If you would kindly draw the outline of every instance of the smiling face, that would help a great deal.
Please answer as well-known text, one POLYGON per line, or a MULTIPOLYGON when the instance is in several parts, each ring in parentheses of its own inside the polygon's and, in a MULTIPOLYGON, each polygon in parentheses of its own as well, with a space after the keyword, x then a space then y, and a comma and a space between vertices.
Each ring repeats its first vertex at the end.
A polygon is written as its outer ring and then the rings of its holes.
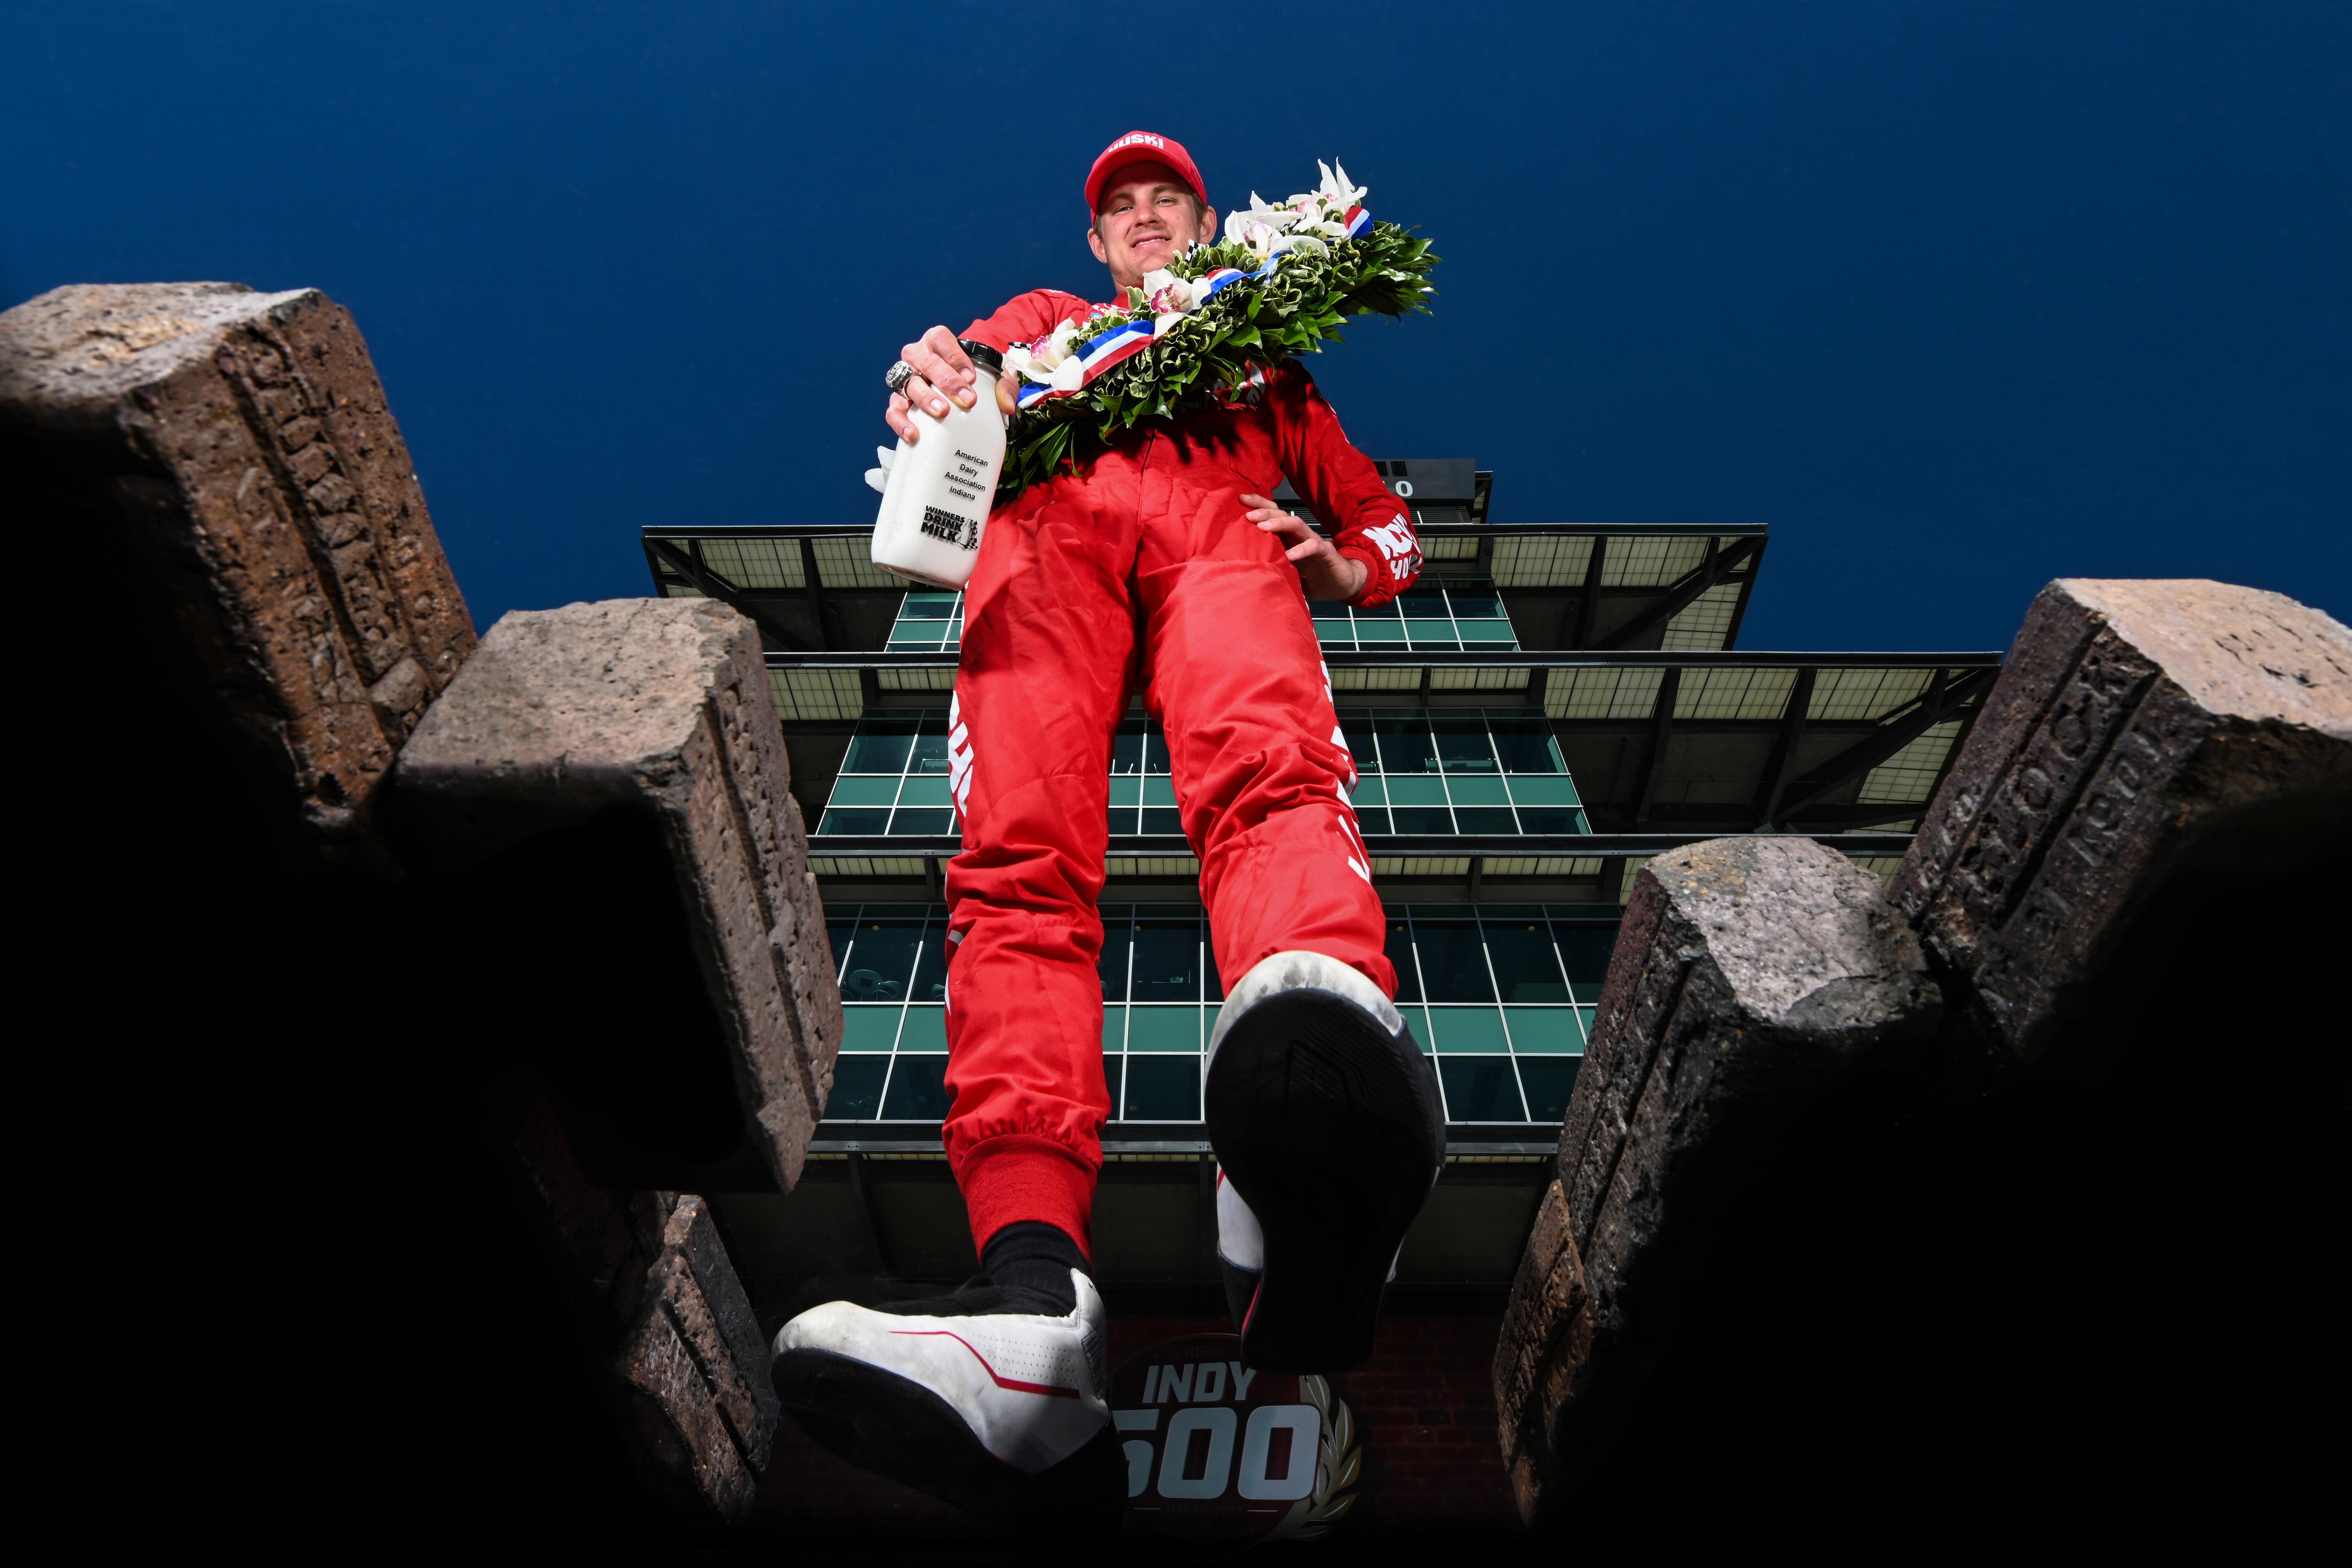
POLYGON ((1097 259, 1108 266, 1114 284, 1120 289, 1139 285, 1144 273, 1168 266, 1196 243, 1209 243, 1216 236, 1217 216, 1213 208, 1205 206, 1173 171, 1158 163, 1138 163, 1118 169, 1106 181, 1088 243, 1097 259))

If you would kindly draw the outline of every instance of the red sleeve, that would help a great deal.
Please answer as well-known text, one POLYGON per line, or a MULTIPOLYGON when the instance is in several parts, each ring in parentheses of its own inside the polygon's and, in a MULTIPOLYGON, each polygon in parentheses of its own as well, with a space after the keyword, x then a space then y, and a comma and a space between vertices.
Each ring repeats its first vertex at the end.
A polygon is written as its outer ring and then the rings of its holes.
POLYGON ((1075 315, 1083 315, 1090 307, 1076 296, 1055 290, 1039 289, 1014 298, 988 317, 977 319, 960 336, 987 343, 1002 352, 1014 342, 1031 342, 1075 315))
POLYGON ((1268 405, 1275 414, 1279 458, 1286 478, 1333 535, 1339 553, 1363 563, 1369 573, 1365 589, 1352 603, 1365 608, 1384 605, 1412 584, 1423 564, 1411 513, 1400 505, 1370 460, 1348 441, 1336 416, 1304 367, 1290 360, 1267 374, 1268 405))

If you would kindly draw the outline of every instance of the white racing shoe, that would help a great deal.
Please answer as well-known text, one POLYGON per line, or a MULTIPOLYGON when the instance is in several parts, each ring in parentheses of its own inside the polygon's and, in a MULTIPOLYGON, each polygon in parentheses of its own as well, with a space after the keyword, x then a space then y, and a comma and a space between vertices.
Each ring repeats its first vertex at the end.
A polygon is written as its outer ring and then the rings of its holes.
POLYGON ((1244 1363, 1268 1371, 1307 1373, 1345 1370, 1370 1359, 1382 1300, 1404 1237, 1443 1167, 1444 1124, 1434 1075, 1395 1009, 1369 978, 1334 958, 1290 951, 1265 958, 1232 987, 1208 1044, 1204 1103, 1209 1136, 1221 1165, 1220 1247, 1230 1296, 1246 1283, 1250 1297, 1237 1313, 1244 1363), (1254 1238, 1258 1267, 1246 1267, 1254 1238), (1226 1226, 1229 1190, 1234 1224, 1226 1226))
POLYGON ((946 1296, 868 1308, 837 1300, 805 1311, 786 1323, 776 1337, 771 1375, 781 1400, 814 1438, 846 1460, 983 1515, 1008 1521, 1034 1522, 1057 1514, 1074 1522, 1116 1500, 1117 1454, 1108 1436, 1106 1312, 1087 1273, 1069 1268, 1066 1291, 977 1280, 946 1296))

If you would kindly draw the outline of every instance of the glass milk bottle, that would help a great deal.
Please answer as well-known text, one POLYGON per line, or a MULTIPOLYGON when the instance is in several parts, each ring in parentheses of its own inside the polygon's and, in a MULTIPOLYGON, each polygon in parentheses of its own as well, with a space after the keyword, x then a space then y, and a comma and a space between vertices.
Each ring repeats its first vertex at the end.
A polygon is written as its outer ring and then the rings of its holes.
POLYGON ((887 473, 869 558, 878 568, 948 589, 961 590, 971 575, 1006 450, 1006 423, 996 404, 996 385, 1003 370, 1001 354, 982 342, 958 340, 975 367, 974 406, 966 411, 949 400, 949 412, 942 420, 917 408, 908 410, 920 436, 912 445, 902 438, 886 463, 887 473))

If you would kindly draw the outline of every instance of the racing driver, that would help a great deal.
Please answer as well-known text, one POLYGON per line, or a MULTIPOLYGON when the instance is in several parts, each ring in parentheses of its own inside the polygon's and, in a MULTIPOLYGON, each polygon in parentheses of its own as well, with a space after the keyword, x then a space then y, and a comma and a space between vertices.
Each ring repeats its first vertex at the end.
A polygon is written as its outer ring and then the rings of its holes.
MULTIPOLYGON (((1355 784, 1307 600, 1381 605, 1411 584, 1422 563, 1412 525, 1303 367, 1286 359, 1167 419, 1146 420, 992 514, 967 589, 959 674, 950 718, 950 778, 963 846, 948 868, 947 1156, 964 1198, 982 1272, 950 1295, 867 1308, 836 1300, 794 1317, 778 1334, 772 1377, 784 1405, 844 1458, 987 1513, 1067 1480, 1110 1452, 1105 1309, 1090 1276, 1089 1216, 1108 1103, 1102 1048, 1101 921, 1112 742, 1134 689, 1165 731, 1182 827, 1195 852, 1224 1000, 1205 1052, 1203 1113, 1219 1164, 1219 1250, 1246 1364, 1276 1372, 1326 1373, 1367 1360, 1396 1254, 1443 1162, 1442 1120, 1433 1076, 1395 1009, 1382 910, 1347 793, 1355 784), (1330 531, 1328 538, 1268 498, 1286 476, 1330 531)), ((1118 297, 1216 234, 1218 222, 1193 160, 1172 138, 1137 131, 1110 143, 1086 176, 1090 246, 1118 297)), ((908 411, 974 405, 973 344, 999 353, 1090 314, 1078 297, 1037 289, 955 333, 933 326, 892 366, 887 423, 909 443, 923 438, 908 411)))

